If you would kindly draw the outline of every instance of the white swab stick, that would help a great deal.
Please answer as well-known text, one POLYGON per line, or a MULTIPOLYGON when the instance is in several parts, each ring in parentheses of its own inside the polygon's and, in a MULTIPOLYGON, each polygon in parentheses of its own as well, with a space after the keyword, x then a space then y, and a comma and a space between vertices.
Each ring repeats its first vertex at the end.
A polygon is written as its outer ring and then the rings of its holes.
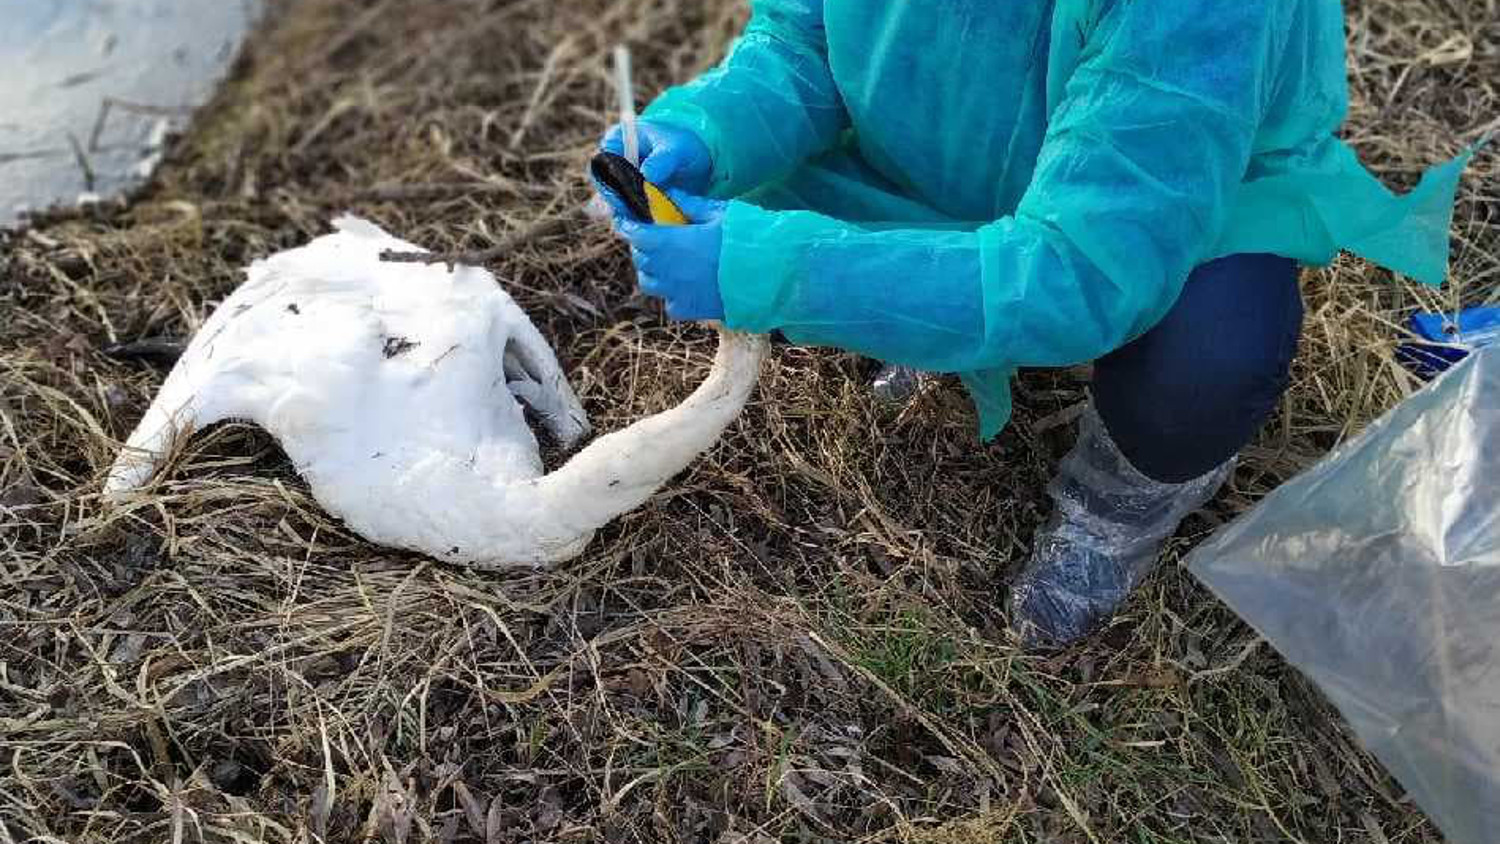
POLYGON ((619 99, 620 120, 623 127, 624 141, 624 156, 632 165, 639 166, 639 144, 631 66, 631 56, 628 46, 620 45, 614 49, 614 65, 616 86, 619 99))

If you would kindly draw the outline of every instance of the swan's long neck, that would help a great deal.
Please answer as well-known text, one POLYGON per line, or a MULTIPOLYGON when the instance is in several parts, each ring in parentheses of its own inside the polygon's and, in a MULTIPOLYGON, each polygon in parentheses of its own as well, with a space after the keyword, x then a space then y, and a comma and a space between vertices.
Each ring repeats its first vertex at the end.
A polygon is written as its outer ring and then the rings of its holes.
POLYGON ((682 404, 594 441, 558 470, 534 481, 539 506, 536 511, 555 521, 546 532, 552 540, 575 548, 587 542, 594 531, 618 516, 638 507, 712 445, 742 410, 755 385, 768 347, 767 337, 722 330, 711 374, 682 404))

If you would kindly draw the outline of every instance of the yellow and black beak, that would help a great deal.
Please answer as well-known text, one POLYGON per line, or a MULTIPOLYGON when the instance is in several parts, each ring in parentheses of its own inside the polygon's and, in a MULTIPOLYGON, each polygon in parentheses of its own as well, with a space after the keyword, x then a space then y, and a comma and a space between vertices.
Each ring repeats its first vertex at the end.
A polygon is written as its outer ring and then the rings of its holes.
POLYGON ((645 179, 639 169, 622 156, 609 152, 600 152, 592 159, 591 170, 595 179, 622 200, 632 215, 639 221, 662 225, 684 225, 690 222, 678 206, 659 188, 645 179))

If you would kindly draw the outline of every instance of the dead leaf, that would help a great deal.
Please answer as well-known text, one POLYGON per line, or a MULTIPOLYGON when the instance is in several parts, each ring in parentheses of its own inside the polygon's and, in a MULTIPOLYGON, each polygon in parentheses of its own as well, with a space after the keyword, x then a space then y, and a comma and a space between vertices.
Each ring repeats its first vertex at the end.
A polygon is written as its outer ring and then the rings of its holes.
POLYGON ((951 774, 960 775, 965 772, 963 766, 955 759, 951 757, 932 755, 924 756, 926 762, 934 767, 938 771, 951 774))
POLYGON ((564 299, 576 308, 597 317, 602 316, 602 312, 597 307, 587 300, 573 293, 563 293, 564 299))
POLYGON ((796 772, 788 771, 783 775, 780 784, 780 789, 783 796, 791 806, 801 813, 821 823, 823 819, 819 813, 815 801, 807 795, 802 786, 802 779, 796 772))
POLYGON ((46 498, 41 489, 31 484, 23 482, 15 485, 0 494, 0 507, 9 509, 36 506, 44 503, 46 498))
POLYGON ((482 836, 486 834, 485 814, 482 806, 463 782, 454 782, 453 788, 454 793, 474 834, 482 836))
POLYGON ((387 776, 386 784, 377 800, 377 810, 379 814, 379 828, 383 837, 392 844, 405 844, 409 837, 416 806, 416 800, 409 787, 404 787, 397 775, 392 773, 387 776))
POLYGON ((1370 837, 1371 844, 1389 844, 1389 839, 1384 833, 1378 821, 1370 814, 1367 812, 1361 814, 1361 821, 1370 837))
POLYGON ((1120 685, 1127 687, 1153 689, 1165 689, 1176 688, 1183 685, 1183 678, 1180 673, 1169 667, 1161 667, 1128 673, 1120 681, 1120 685))
POLYGON ((485 822, 484 832, 486 844, 501 844, 504 829, 502 797, 497 794, 490 803, 485 822))
POLYGON ((316 836, 320 839, 327 839, 328 824, 332 809, 332 802, 325 783, 320 783, 313 792, 308 813, 309 824, 316 836))

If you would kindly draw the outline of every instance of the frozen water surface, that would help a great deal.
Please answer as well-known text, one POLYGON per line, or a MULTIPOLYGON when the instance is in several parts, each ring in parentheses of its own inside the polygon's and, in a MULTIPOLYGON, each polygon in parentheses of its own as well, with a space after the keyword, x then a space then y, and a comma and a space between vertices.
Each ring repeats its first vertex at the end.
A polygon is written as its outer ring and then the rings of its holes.
POLYGON ((0 0, 0 69, 0 210, 0 226, 13 225, 24 211, 115 195, 140 185, 158 163, 166 137, 185 126, 194 108, 207 100, 224 75, 261 8, 260 0, 0 0))

